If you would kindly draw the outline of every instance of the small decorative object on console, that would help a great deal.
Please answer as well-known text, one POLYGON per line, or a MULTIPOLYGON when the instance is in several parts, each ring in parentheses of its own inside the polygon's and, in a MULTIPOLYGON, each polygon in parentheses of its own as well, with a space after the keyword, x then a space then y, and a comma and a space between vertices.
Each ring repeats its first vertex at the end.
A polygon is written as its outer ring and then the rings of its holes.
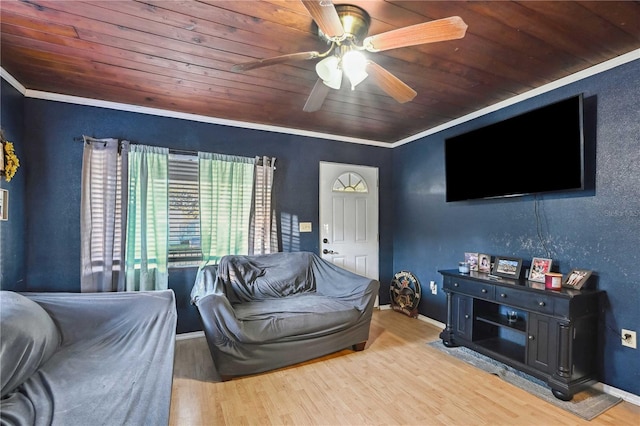
POLYGON ((465 261, 468 263, 470 271, 478 271, 478 253, 465 252, 465 261))
POLYGON ((492 274, 503 277, 515 279, 520 279, 520 272, 522 264, 522 259, 517 258, 509 257, 496 256, 493 269, 492 274))
POLYGON ((563 288, 564 287, 575 289, 581 289, 585 284, 592 273, 592 271, 587 270, 573 269, 567 276, 566 280, 563 284, 563 288))
POLYGON ((545 276, 545 288, 547 289, 556 290, 560 290, 562 287, 562 281, 563 275, 559 273, 546 273, 545 276))
POLYGON ((482 253, 478 255, 478 270, 479 272, 483 272, 490 273, 491 271, 491 264, 490 259, 491 261, 491 256, 487 254, 482 254, 482 253))
POLYGON ((470 271, 470 267, 468 262, 464 261, 460 262, 458 268, 460 273, 463 273, 468 274, 470 271))
POLYGON ((545 274, 551 271, 552 259, 534 257, 532 260, 531 267, 528 279, 532 281, 545 282, 545 274))

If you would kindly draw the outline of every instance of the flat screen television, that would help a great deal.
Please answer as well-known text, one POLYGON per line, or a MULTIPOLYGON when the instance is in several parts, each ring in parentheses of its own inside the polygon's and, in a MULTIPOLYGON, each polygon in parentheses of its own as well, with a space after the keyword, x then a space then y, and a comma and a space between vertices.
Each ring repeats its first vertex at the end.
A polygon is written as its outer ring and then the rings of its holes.
POLYGON ((529 111, 514 117, 449 138, 445 139, 446 202, 518 196, 551 192, 571 191, 585 189, 585 163, 583 121, 583 94, 575 96, 529 111))

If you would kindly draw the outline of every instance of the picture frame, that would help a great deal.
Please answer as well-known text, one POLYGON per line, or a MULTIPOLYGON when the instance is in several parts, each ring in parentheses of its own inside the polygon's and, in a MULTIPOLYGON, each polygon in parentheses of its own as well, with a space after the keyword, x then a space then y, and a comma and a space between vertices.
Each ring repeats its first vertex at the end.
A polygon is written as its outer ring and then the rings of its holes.
POLYGON ((491 255, 490 255, 483 253, 478 253, 478 272, 485 272, 488 274, 492 273, 491 272, 491 255))
POLYGON ((589 270, 577 269, 572 269, 561 286, 568 288, 579 290, 585 285, 592 273, 593 272, 589 270))
POLYGON ((522 259, 512 257, 496 256, 492 272, 492 274, 501 277, 516 279, 520 278, 520 273, 522 265, 522 259))
POLYGON ((0 189, 0 220, 4 221, 8 220, 8 209, 9 205, 8 196, 9 195, 8 190, 4 189, 0 189))
POLYGON ((466 261, 469 266, 469 270, 472 271, 478 271, 478 253, 466 252, 465 253, 464 257, 465 263, 466 261))
POLYGON ((491 271, 491 256, 487 254, 482 253, 478 253, 478 271, 481 272, 490 273, 491 271))
POLYGON ((541 282, 545 282, 545 274, 551 271, 552 259, 535 257, 532 259, 531 266, 529 272, 528 280, 532 281, 541 282))

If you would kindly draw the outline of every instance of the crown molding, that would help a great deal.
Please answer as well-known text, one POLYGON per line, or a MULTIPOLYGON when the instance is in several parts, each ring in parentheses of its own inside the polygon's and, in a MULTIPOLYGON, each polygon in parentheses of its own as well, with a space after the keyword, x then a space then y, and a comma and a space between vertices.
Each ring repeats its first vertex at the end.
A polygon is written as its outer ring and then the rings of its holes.
POLYGON ((448 122, 425 131, 398 141, 392 144, 394 148, 413 141, 417 140, 482 116, 521 102, 534 97, 573 83, 622 65, 636 60, 640 60, 640 49, 636 50, 596 65, 581 71, 521 94, 448 122))

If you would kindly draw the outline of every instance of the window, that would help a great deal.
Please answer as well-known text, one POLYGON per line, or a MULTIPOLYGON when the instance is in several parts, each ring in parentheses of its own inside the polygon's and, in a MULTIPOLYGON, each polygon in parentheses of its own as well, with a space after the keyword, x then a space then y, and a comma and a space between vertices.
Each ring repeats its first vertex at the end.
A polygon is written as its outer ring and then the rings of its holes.
POLYGON ((355 192, 366 193, 368 192, 368 188, 364 179, 358 174, 354 172, 346 172, 339 176, 334 182, 332 189, 332 191, 337 192, 355 192))
MULTIPOLYGON (((135 177, 128 176, 129 142, 123 141, 123 159, 114 164, 118 141, 113 139, 112 165, 108 169, 104 164, 106 154, 101 151, 108 145, 101 139, 91 154, 94 161, 92 168, 94 176, 91 180, 83 180, 83 194, 90 190, 92 199, 83 204, 84 215, 95 219, 83 228, 83 266, 86 275, 96 276, 105 269, 125 272, 123 254, 130 253, 132 258, 126 260, 137 269, 144 263, 164 262, 164 267, 197 266, 204 260, 212 261, 226 254, 263 254, 279 250, 272 197, 273 175, 275 158, 251 158, 205 153, 200 154, 228 165, 215 170, 215 181, 205 181, 206 195, 203 203, 199 155, 195 153, 168 152, 162 173, 150 180, 153 190, 162 192, 150 197, 152 204, 167 196, 164 213, 157 215, 157 209, 143 205, 142 200, 128 200, 127 191, 135 177), (153 245, 157 250, 143 262, 142 247, 143 233, 146 246, 153 245), (156 215, 149 228, 136 218, 141 214, 156 215), (135 245, 125 250, 124 242, 128 241, 127 232, 134 232, 129 237, 135 240, 135 245), (132 214, 137 215, 130 231, 126 223, 132 214), (205 242, 201 235, 203 213, 205 220, 205 242), (106 225, 102 224, 104 217, 110 217, 106 225), (245 176, 241 184, 238 179, 241 174, 245 176), (238 204, 237 198, 242 198, 242 204, 238 204), (203 259, 203 250, 209 254, 203 259), (106 214, 108 208, 112 213, 106 214)), ((154 150, 159 147, 146 147, 154 150)))
POLYGON ((170 154, 168 164, 169 176, 169 263, 175 266, 182 264, 195 264, 201 257, 200 221, 199 212, 198 183, 198 158, 194 155, 188 155, 170 154))
MULTIPOLYGON (((197 265, 202 259, 202 249, 211 250, 214 243, 220 246, 213 251, 217 254, 208 259, 212 261, 223 254, 230 254, 230 248, 225 243, 229 238, 226 234, 235 232, 230 229, 219 235, 212 235, 204 243, 201 234, 201 202, 199 192, 201 187, 198 155, 170 153, 168 160, 169 180, 169 263, 172 267, 197 265)), ((232 169, 225 167, 218 171, 226 171, 216 178, 218 192, 212 195, 217 206, 215 215, 220 221, 221 207, 225 210, 238 208, 237 201, 232 202, 227 193, 233 184, 236 189, 232 192, 237 196, 244 190, 248 196, 253 195, 248 254, 262 254, 278 251, 277 229, 272 196, 273 178, 275 158, 256 158, 255 181, 242 191, 238 187, 239 168, 235 167, 233 182, 225 182, 230 176, 223 177, 232 169)), ((222 158, 232 162, 254 162, 246 158, 202 153, 207 157, 222 158)), ((243 230, 248 226, 243 222, 239 224, 239 214, 221 222, 232 228, 240 226, 243 230)), ((233 239, 246 239, 246 231, 237 234, 233 239)), ((219 224, 210 232, 221 231, 219 224)), ((213 200, 206 196, 205 205, 213 200)), ((247 242, 241 242, 239 246, 245 246, 247 242)), ((208 222, 212 219, 208 213, 208 222)))

